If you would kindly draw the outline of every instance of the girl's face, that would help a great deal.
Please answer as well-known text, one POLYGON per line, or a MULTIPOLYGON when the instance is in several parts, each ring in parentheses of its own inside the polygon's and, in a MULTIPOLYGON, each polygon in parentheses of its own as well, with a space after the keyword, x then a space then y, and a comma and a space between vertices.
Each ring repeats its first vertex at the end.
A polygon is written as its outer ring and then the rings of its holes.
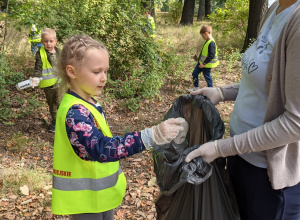
POLYGON ((107 81, 107 72, 109 68, 109 56, 107 51, 103 49, 89 49, 86 53, 84 58, 80 64, 72 66, 73 65, 69 65, 65 68, 70 79, 70 87, 72 91, 73 91, 86 100, 92 102, 91 96, 95 95, 99 95, 104 87, 107 81))

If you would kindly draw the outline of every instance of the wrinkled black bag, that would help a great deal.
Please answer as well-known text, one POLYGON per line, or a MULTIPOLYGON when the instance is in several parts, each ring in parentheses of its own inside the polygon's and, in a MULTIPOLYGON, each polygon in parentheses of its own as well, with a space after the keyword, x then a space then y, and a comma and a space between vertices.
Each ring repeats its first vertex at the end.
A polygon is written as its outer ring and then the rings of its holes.
POLYGON ((218 139, 221 139, 224 133, 224 125, 217 110, 211 102, 205 97, 201 95, 196 96, 190 95, 183 95, 178 98, 163 119, 182 117, 189 123, 189 130, 186 140, 180 145, 172 142, 163 146, 156 146, 153 148, 154 170, 161 192, 156 202, 157 220, 240 220, 237 204, 233 192, 228 174, 225 168, 225 158, 220 158, 209 164, 204 161, 201 157, 196 158, 189 163, 185 163, 184 160, 187 154, 204 143, 218 139))

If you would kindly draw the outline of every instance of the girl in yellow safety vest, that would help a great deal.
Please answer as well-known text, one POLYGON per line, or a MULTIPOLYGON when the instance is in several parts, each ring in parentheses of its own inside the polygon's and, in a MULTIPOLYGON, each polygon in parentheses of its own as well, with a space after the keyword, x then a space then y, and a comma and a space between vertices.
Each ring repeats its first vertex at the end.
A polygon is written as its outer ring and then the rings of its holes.
POLYGON ((100 105, 92 96, 100 95, 107 81, 107 74, 109 67, 109 55, 107 49, 99 42, 86 35, 77 35, 70 38, 63 47, 59 63, 61 70, 59 74, 62 80, 60 84, 65 93, 57 113, 54 147, 53 170, 52 213, 60 215, 71 215, 73 219, 101 219, 110 220, 114 218, 114 208, 120 205, 124 196, 126 187, 126 180, 119 164, 119 160, 140 152, 153 146, 169 143, 173 140, 177 143, 182 143, 187 133, 187 122, 182 118, 170 119, 150 128, 146 128, 140 132, 135 131, 122 136, 112 136, 103 111, 100 105))

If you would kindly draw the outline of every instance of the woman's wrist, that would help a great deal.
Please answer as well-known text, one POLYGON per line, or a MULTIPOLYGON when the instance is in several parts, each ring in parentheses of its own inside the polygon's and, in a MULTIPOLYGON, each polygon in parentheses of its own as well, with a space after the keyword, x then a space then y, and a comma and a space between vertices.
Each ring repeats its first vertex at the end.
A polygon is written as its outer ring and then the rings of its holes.
POLYGON ((214 145, 216 152, 217 152, 219 157, 223 157, 222 156, 218 147, 218 140, 216 140, 214 141, 214 145))
POLYGON ((221 101, 224 101, 224 96, 220 88, 217 88, 218 91, 220 95, 221 99, 221 101))

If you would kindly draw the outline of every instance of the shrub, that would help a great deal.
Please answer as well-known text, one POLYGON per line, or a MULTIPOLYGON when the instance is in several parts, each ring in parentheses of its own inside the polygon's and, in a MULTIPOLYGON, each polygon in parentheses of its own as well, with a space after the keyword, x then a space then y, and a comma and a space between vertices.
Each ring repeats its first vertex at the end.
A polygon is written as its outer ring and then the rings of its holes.
POLYGON ((0 102, 0 109, 3 104, 5 102, 9 100, 9 95, 8 97, 9 92, 8 87, 14 85, 19 82, 23 80, 24 76, 22 73, 18 72, 16 72, 12 73, 8 60, 4 51, 0 52, 0 99, 3 101, 2 104, 0 102))
POLYGON ((109 72, 110 76, 109 87, 116 97, 123 98, 136 98, 137 101, 144 97, 149 97, 157 93, 162 84, 161 80, 167 72, 169 74, 169 69, 162 68, 162 63, 167 61, 163 59, 158 62, 160 51, 159 46, 154 39, 150 38, 145 27, 148 21, 144 15, 144 9, 142 5, 142 0, 132 0, 124 1, 112 0, 108 1, 104 0, 95 1, 85 0, 80 1, 74 0, 52 0, 36 1, 24 0, 13 8, 13 18, 17 21, 15 25, 22 27, 23 24, 28 26, 33 23, 37 23, 41 28, 48 27, 56 29, 58 40, 63 41, 69 36, 80 33, 84 33, 102 41, 106 46, 110 53, 110 68, 109 72))
MULTIPOLYGON (((11 92, 16 90, 15 85, 20 82, 24 80, 24 74, 20 72, 13 71, 11 65, 12 65, 9 61, 8 57, 5 52, 0 52, 0 100, 1 98, 0 107, 0 122, 4 122, 10 124, 9 119, 21 117, 30 114, 38 108, 42 103, 37 99, 36 94, 31 94, 30 97, 24 97, 23 92, 19 93, 11 92)), ((18 60, 16 56, 14 61, 18 60)))
POLYGON ((218 45, 224 47, 242 48, 244 41, 247 29, 247 24, 249 12, 249 0, 227 0, 225 4, 224 8, 217 8, 209 17, 214 29, 214 33, 220 33, 223 35, 218 38, 218 34, 216 34, 218 45))
POLYGON ((178 24, 181 18, 183 7, 183 3, 180 1, 169 1, 168 5, 169 7, 169 13, 170 21, 173 23, 178 24))

